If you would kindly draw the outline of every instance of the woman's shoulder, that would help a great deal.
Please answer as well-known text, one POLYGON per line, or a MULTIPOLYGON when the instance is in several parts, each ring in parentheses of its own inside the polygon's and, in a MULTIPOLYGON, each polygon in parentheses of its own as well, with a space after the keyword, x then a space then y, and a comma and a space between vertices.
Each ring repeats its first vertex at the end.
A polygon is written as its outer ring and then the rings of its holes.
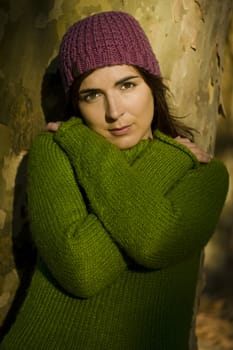
POLYGON ((66 155, 59 145, 54 141, 53 134, 52 132, 42 132, 35 137, 32 143, 31 147, 29 151, 29 161, 31 164, 36 162, 38 164, 50 163, 50 164, 62 162, 68 162, 67 156, 66 155))
POLYGON ((216 180, 224 186, 228 188, 229 184, 229 173, 227 168, 224 163, 220 160, 216 158, 213 158, 209 163, 205 164, 202 164, 201 163, 199 172, 202 173, 204 173, 206 176, 207 181, 211 179, 211 178, 215 178, 216 180))
POLYGON ((32 144, 31 149, 38 149, 45 147, 49 145, 54 145, 55 143, 53 139, 53 134, 54 133, 45 131, 46 132, 41 132, 37 134, 33 140, 32 144))
POLYGON ((34 139, 31 146, 30 151, 29 149, 29 154, 35 154, 33 153, 39 154, 48 153, 49 151, 52 152, 61 152, 63 153, 61 149, 54 140, 52 132, 42 132, 38 134, 37 134, 34 139))

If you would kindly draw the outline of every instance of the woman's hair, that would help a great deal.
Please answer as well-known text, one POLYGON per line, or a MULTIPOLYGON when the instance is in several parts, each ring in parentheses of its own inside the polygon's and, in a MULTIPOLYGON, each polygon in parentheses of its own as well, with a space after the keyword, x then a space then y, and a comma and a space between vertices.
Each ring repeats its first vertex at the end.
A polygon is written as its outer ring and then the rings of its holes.
POLYGON ((165 134, 173 138, 179 136, 188 138, 193 141, 193 133, 194 129, 185 125, 185 124, 180 121, 181 117, 174 116, 171 112, 167 100, 167 95, 169 91, 168 87, 164 83, 160 76, 154 76, 144 69, 139 67, 135 67, 140 73, 144 80, 150 88, 152 92, 154 99, 154 117, 152 123, 152 130, 158 129, 165 134))
MULTIPOLYGON (((144 80, 151 90, 154 98, 154 117, 152 123, 152 130, 158 129, 165 134, 173 138, 179 136, 188 138, 193 140, 193 130, 180 121, 178 117, 174 116, 170 111, 167 100, 167 94, 169 91, 168 87, 164 84, 162 78, 159 76, 155 76, 150 73, 144 69, 139 67, 135 67, 138 71, 144 80)), ((75 79, 70 89, 68 97, 67 112, 66 119, 72 116, 81 116, 78 104, 78 93, 82 82, 87 76, 91 74, 94 70, 85 73, 75 79)))

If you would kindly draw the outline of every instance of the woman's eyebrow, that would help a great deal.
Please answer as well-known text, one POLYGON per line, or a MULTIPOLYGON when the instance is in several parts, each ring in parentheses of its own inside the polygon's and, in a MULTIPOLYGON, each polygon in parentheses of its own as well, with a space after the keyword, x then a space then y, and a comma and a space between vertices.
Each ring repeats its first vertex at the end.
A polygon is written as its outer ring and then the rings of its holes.
POLYGON ((136 76, 138 75, 134 76, 128 76, 121 79, 114 84, 115 86, 120 85, 125 82, 132 79, 138 78, 141 76, 136 76))
POLYGON ((102 89, 94 88, 86 88, 88 89, 83 89, 79 91, 79 94, 83 94, 96 92, 100 92, 101 90, 102 89))
MULTIPOLYGON (((133 76, 135 75, 130 76, 132 75, 128 76, 127 76, 115 82, 114 86, 116 86, 120 85, 125 82, 132 79, 140 78, 141 77, 137 75, 133 76)), ((101 89, 97 88, 86 88, 88 89, 83 89, 79 91, 79 94, 84 94, 92 92, 101 92, 101 89)))

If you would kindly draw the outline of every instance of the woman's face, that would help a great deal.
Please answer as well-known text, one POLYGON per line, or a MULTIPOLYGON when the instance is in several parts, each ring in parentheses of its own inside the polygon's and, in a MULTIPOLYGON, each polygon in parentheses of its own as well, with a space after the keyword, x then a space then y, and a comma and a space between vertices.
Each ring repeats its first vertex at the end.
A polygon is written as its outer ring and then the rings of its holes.
POLYGON ((96 70, 86 77, 82 82, 80 86, 78 98, 78 105, 82 116, 86 124, 93 130, 107 139, 110 143, 114 144, 121 149, 127 149, 132 147, 137 144, 140 140, 152 138, 152 134, 151 125, 154 113, 154 101, 152 93, 140 74, 134 67, 126 65, 117 65, 101 68, 96 70))

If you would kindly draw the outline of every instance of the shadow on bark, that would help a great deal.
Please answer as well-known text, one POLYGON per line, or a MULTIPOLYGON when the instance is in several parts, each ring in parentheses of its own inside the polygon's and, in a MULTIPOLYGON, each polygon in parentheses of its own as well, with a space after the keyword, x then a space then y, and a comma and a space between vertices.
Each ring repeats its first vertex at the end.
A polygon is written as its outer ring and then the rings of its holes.
POLYGON ((27 166, 28 156, 26 155, 22 160, 19 166, 15 181, 15 186, 13 208, 12 233, 12 239, 13 253, 15 265, 19 278, 20 282, 12 303, 1 328, 0 329, 0 341, 8 331, 10 327, 15 320, 18 312, 25 298, 35 264, 36 260, 36 250, 32 240, 29 226, 27 204, 27 195, 26 191, 27 183, 27 166))

